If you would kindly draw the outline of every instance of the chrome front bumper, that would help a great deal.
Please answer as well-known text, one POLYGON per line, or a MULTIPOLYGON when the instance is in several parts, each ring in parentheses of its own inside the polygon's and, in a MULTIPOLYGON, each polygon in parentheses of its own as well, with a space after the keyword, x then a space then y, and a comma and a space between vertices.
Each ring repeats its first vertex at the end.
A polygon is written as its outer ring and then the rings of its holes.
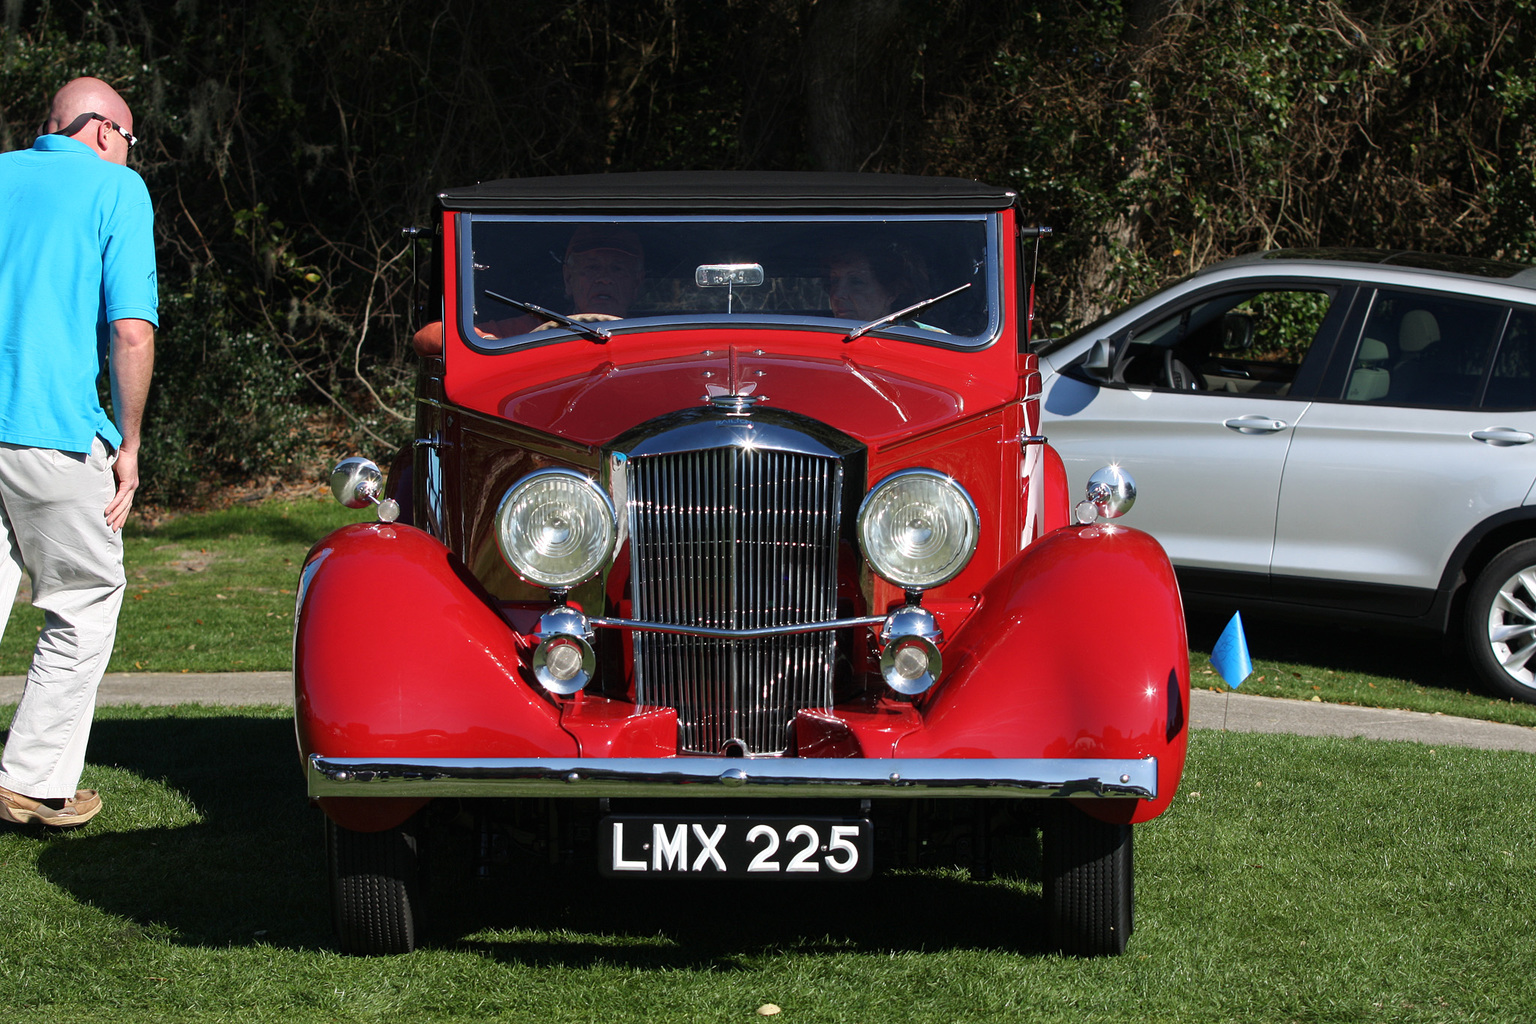
POLYGON ((1157 759, 992 759, 662 758, 388 759, 336 758, 315 754, 308 757, 307 786, 310 797, 465 797, 726 797, 737 798, 820 797, 971 798, 1084 797, 1154 799, 1157 795, 1157 759))

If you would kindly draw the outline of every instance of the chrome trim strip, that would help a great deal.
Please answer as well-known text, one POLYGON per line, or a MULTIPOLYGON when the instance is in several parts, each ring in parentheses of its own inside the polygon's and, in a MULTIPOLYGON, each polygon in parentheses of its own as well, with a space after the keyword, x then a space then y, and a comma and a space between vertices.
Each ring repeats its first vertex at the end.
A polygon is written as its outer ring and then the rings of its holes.
POLYGON ((689 626, 620 618, 590 618, 588 623, 594 627, 617 628, 724 639, 749 639, 827 631, 884 623, 889 616, 868 616, 813 623, 745 629, 732 629, 689 626))
POLYGON ((307 782, 309 797, 728 797, 755 798, 800 797, 1009 798, 1048 797, 1157 798, 1157 758, 1140 759, 832 758, 542 758, 394 759, 334 758, 314 753, 308 757, 307 782))
POLYGON ((837 452, 804 429, 795 429, 769 419, 722 414, 715 410, 716 415, 696 418, 670 426, 666 429, 637 441, 624 452, 630 459, 669 455, 690 455, 725 448, 780 452, 829 459, 839 458, 837 452))

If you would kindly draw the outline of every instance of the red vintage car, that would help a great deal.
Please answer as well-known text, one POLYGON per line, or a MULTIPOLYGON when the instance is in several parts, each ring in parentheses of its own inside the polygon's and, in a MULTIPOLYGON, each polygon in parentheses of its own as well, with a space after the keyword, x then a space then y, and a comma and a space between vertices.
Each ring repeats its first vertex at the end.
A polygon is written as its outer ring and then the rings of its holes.
POLYGON ((302 570, 295 626, 296 729, 310 796, 325 814, 334 914, 341 947, 362 954, 410 951, 418 941, 420 846, 427 835, 471 821, 487 847, 535 847, 540 859, 639 884, 651 879, 859 880, 883 869, 947 860, 986 878, 999 843, 1040 842, 1045 914, 1036 926, 1064 951, 1087 955, 1123 952, 1132 924, 1132 828, 1170 806, 1185 762, 1190 685, 1182 606, 1169 560, 1151 537, 1111 522, 1135 497, 1130 478, 1108 466, 1076 503, 1039 424, 1039 376, 1026 342, 1030 239, 1011 191, 966 180, 861 174, 653 173, 506 180, 441 192, 435 234, 436 323, 422 330, 415 438, 382 472, 366 459, 346 459, 332 477, 339 499, 354 508, 377 503, 380 521, 344 527, 315 544, 302 570))

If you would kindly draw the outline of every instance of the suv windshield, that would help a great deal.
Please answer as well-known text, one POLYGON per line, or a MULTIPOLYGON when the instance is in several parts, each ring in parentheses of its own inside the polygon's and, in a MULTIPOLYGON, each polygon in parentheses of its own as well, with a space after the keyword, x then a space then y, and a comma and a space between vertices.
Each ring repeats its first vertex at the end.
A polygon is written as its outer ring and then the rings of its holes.
POLYGON ((995 221, 990 216, 822 217, 765 216, 751 219, 711 217, 553 218, 465 214, 461 280, 472 282, 460 312, 485 347, 499 349, 572 334, 575 320, 600 330, 690 324, 779 326, 810 321, 845 335, 915 305, 920 308, 874 331, 939 344, 976 347, 993 339, 1001 323, 995 221))

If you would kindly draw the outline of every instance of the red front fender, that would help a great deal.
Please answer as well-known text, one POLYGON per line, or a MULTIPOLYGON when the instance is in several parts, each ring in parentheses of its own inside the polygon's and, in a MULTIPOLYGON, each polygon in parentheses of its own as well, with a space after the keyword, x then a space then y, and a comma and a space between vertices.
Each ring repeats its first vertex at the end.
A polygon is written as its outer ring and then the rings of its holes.
POLYGON ((1085 810, 1107 819, 1145 821, 1163 812, 1174 796, 1185 759, 1189 698, 1188 655, 1182 607, 1173 570, 1160 546, 1145 533, 1113 525, 1055 529, 1005 566, 982 591, 980 605, 945 646, 946 675, 921 705, 923 727, 901 738, 894 753, 902 757, 1013 757, 1158 758, 1158 797, 1150 802, 1080 801, 1085 810))
MULTIPOLYGON (((487 601, 481 589, 455 555, 428 534, 406 525, 375 523, 343 527, 312 547, 303 567, 295 626, 295 723, 301 753, 345 757, 494 757, 573 756, 579 752, 574 738, 560 727, 558 710, 521 676, 522 656, 516 634, 487 601)), ((386 827, 343 813, 328 800, 325 811, 349 828, 386 827)))

